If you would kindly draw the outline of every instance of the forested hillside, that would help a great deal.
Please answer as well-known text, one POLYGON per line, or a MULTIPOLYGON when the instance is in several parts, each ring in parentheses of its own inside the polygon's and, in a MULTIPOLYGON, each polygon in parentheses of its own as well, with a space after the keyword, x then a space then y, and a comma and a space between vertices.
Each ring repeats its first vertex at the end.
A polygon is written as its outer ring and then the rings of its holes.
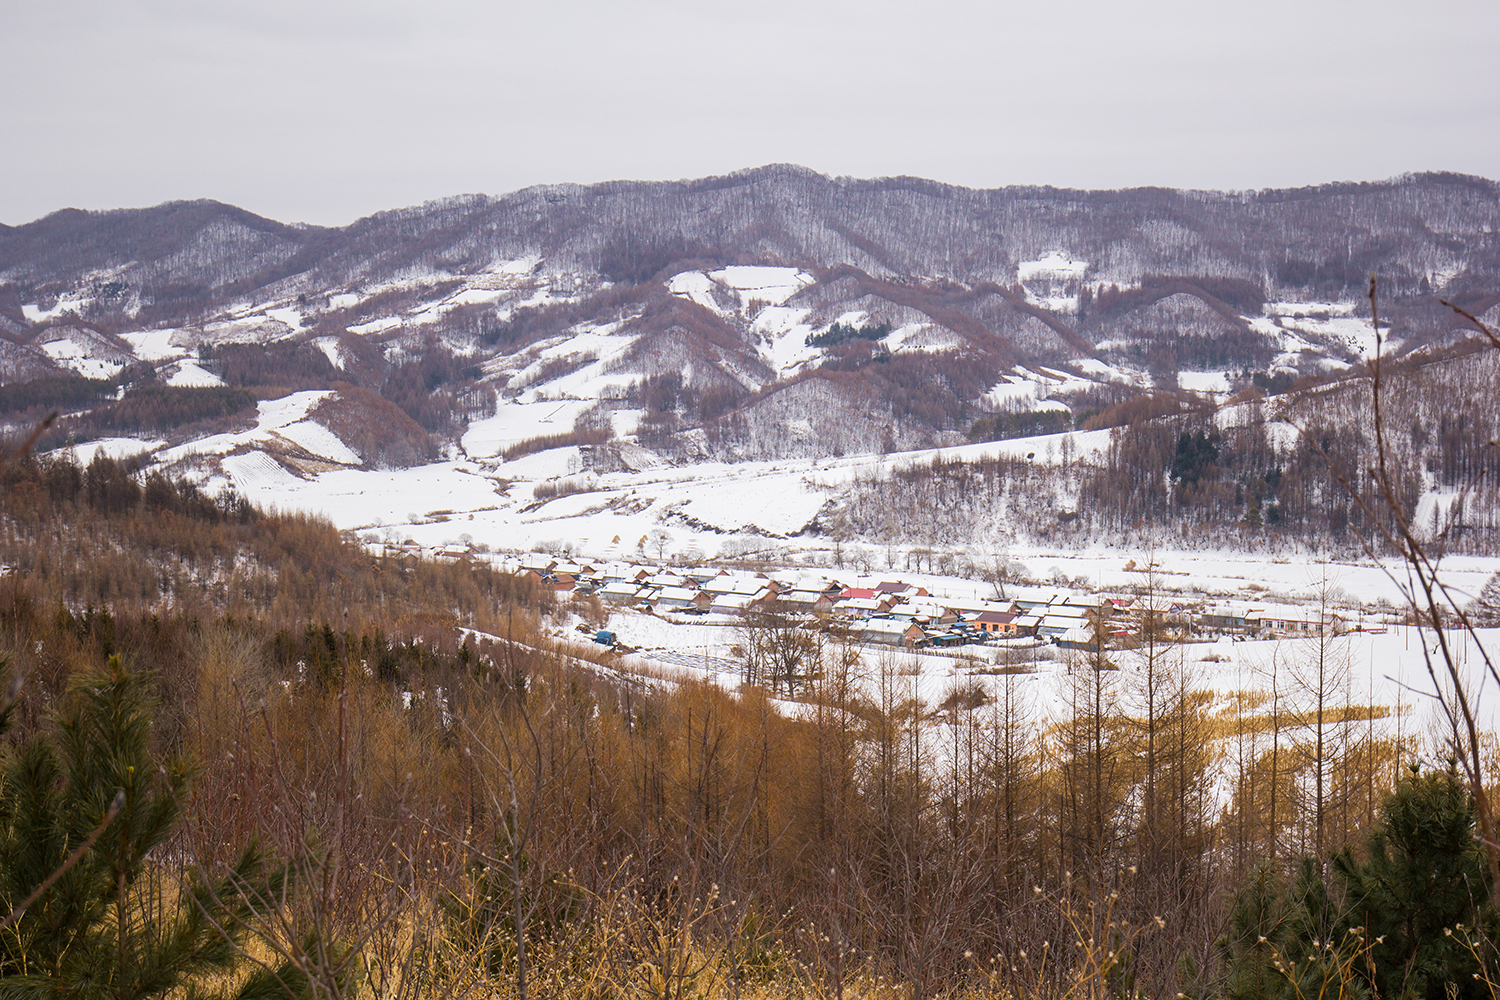
POLYGON ((46 458, 11 460, 0 473, 0 653, 23 684, 11 714, 7 767, 33 733, 49 740, 66 690, 111 658, 147 678, 151 760, 181 760, 180 818, 131 891, 135 900, 190 876, 231 893, 252 879, 230 874, 241 846, 258 838, 301 888, 243 911, 250 955, 347 995, 755 996, 867 994, 884 996, 1231 995, 1258 976, 1266 995, 1295 995, 1274 964, 1297 957, 1300 986, 1390 981, 1402 959, 1371 938, 1346 937, 1378 883, 1401 897, 1377 904, 1413 948, 1436 948, 1431 983, 1473 974, 1470 951, 1441 951, 1442 931, 1459 923, 1483 962, 1490 890, 1464 782, 1447 774, 1423 734, 1375 724, 1390 708, 1349 701, 1350 665, 1333 636, 1302 641, 1277 670, 1225 700, 1195 687, 1195 657, 1159 580, 1145 573, 1134 605, 1139 637, 1129 647, 1076 655, 1064 705, 1041 707, 1028 700, 1020 662, 990 689, 956 679, 940 704, 922 700, 899 651, 862 661, 850 644, 820 638, 798 703, 772 701, 764 690, 628 678, 597 653, 547 639, 546 621, 599 615, 586 597, 565 608, 527 582, 466 561, 442 565, 368 553, 313 518, 273 514, 158 474, 139 479, 104 457, 83 468, 46 458), (1422 889, 1381 874, 1403 864, 1472 873, 1471 890, 1444 899, 1443 926, 1396 920, 1422 889), (1340 935, 1330 956, 1305 969, 1300 956, 1329 927, 1340 935), (1341 908, 1309 901, 1316 886, 1341 908))
MULTIPOLYGON (((1500 268, 1495 184, 1478 178, 1428 173, 1377 183, 1259 192, 968 190, 910 178, 854 180, 775 166, 691 182, 538 187, 500 197, 469 196, 378 214, 339 229, 289 226, 209 201, 97 213, 66 211, 0 232, 0 386, 30 386, 4 415, 12 423, 43 407, 99 410, 60 423, 48 443, 120 434, 187 436, 199 422, 245 411, 247 396, 198 391, 226 386, 259 396, 349 383, 391 402, 431 440, 407 427, 398 448, 354 447, 367 465, 427 462, 473 422, 531 401, 598 402, 588 419, 673 460, 748 460, 951 445, 972 432, 1007 435, 1066 419, 1075 428, 1103 409, 1150 391, 1179 397, 1269 387, 1355 370, 1372 351, 1361 296, 1371 273, 1380 276, 1390 352, 1446 347, 1475 329, 1440 298, 1493 321, 1500 268), (681 377, 680 393, 651 395, 648 381, 681 377), (195 390, 168 400, 154 382, 195 390)), ((574 428, 535 426, 533 436, 555 439, 574 428)))
MULTIPOLYGON (((1463 351, 1387 366, 1383 396, 1387 441, 1384 457, 1395 490, 1388 498, 1371 471, 1379 461, 1369 378, 1340 380, 1269 398, 1252 389, 1241 401, 1215 407, 1148 395, 1095 419, 1109 431, 1097 454, 964 458, 960 453, 901 468, 888 476, 859 480, 822 524, 833 537, 960 550, 971 544, 1100 542, 1126 548, 1146 537, 1164 545, 1295 551, 1298 545, 1335 551, 1363 551, 1391 522, 1391 503, 1444 553, 1492 554, 1500 548, 1500 451, 1495 446, 1500 398, 1500 353, 1472 344, 1463 351)), ((1051 440, 1047 447, 1068 449, 1068 438, 1051 440)))

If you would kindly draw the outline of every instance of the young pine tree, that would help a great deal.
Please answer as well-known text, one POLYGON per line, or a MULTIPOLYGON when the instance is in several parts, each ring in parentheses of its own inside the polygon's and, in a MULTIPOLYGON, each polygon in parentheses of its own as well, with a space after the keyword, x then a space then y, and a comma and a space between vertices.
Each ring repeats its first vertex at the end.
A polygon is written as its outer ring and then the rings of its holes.
MULTIPOLYGON (((112 657, 105 672, 85 678, 69 695, 55 732, 39 734, 23 747, 8 748, 0 768, 0 914, 7 914, 0 935, 0 997, 133 999, 186 991, 186 995, 207 997, 206 984, 234 982, 251 922, 259 909, 285 900, 288 887, 282 870, 274 870, 254 847, 243 852, 234 868, 212 884, 191 875, 178 881, 161 869, 157 851, 175 830, 188 771, 180 760, 156 764, 149 749, 151 717, 144 679, 112 657)), ((240 999, 299 996, 307 982, 295 968, 261 969, 237 986, 240 999)))
POLYGON ((1288 891, 1278 898, 1268 881, 1268 869, 1260 869, 1237 899, 1225 944, 1226 972, 1222 993, 1233 1000, 1291 1000, 1312 996, 1376 997, 1394 1000, 1487 1000, 1492 995, 1477 956, 1491 954, 1495 913, 1491 905, 1488 869, 1475 830, 1475 805, 1465 782, 1451 771, 1406 777, 1383 803, 1379 822, 1367 838, 1362 860, 1347 845, 1331 858, 1329 880, 1314 857, 1302 857, 1288 891))
POLYGON ((1406 777, 1383 804, 1379 823, 1368 839, 1365 861, 1357 860, 1347 847, 1333 857, 1332 867, 1346 894, 1346 924, 1363 927, 1370 947, 1369 979, 1378 996, 1442 1000, 1490 998, 1474 953, 1487 951, 1480 926, 1493 926, 1489 872, 1475 829, 1475 805, 1466 783, 1453 771, 1406 777))

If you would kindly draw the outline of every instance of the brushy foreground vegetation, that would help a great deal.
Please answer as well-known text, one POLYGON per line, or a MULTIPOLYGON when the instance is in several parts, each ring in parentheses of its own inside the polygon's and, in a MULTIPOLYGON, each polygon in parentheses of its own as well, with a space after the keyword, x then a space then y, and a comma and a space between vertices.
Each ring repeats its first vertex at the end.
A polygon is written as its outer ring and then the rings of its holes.
POLYGON ((865 677, 847 649, 829 643, 795 718, 758 690, 635 683, 544 635, 541 619, 558 611, 526 582, 480 567, 372 558, 314 519, 274 515, 103 460, 85 468, 24 460, 0 468, 0 654, 24 683, 9 709, 0 818, 4 863, 0 994, 38 996, 993 997, 1488 996, 1496 971, 1493 855, 1477 839, 1470 786, 1450 772, 1441 738, 1378 736, 1369 705, 1307 712, 1248 691, 1226 712, 1192 689, 1190 664, 1167 632, 1125 661, 1080 663, 1067 721, 1043 727, 1009 684, 994 703, 956 691, 941 707, 921 704, 895 659, 865 677), (1154 684, 1143 718, 1118 709, 1118 684, 1154 684))

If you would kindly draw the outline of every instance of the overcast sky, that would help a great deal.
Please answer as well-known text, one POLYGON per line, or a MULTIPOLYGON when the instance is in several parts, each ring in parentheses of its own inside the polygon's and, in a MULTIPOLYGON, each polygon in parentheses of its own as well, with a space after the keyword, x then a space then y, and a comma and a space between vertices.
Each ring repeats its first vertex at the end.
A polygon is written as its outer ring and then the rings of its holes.
POLYGON ((697 177, 775 162, 795 162, 835 176, 917 175, 978 188, 1028 183, 1097 188, 1143 185, 1237 189, 1381 179, 1408 171, 1449 170, 1500 179, 1500 7, 1498 0, 1067 0, 832 3, 818 0, 432 0, 419 4, 377 0, 0 0, 0 222, 17 225, 63 207, 103 209, 206 196, 285 221, 344 224, 372 212, 457 193, 503 193, 538 183, 697 177))

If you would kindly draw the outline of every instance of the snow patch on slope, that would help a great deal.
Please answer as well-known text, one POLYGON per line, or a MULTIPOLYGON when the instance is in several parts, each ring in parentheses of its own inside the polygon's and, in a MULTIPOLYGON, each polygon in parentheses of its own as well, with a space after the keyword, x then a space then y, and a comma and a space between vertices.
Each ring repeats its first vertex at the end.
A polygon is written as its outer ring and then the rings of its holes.
POLYGON ((667 283, 668 290, 673 294, 681 296, 715 312, 721 312, 720 307, 712 294, 716 286, 712 279, 700 271, 687 271, 674 276, 667 283))
POLYGON ((321 337, 312 342, 325 356, 334 368, 342 370, 346 368, 346 360, 343 351, 339 345, 336 337, 321 337))
POLYGON ((1230 390, 1229 380, 1224 372, 1197 372, 1183 371, 1178 373, 1177 380, 1180 389, 1211 395, 1216 394, 1227 394, 1230 390))
POLYGON ((96 379, 104 379, 111 378, 123 369, 123 364, 90 356, 84 347, 69 339, 60 339, 41 344, 41 349, 55 361, 87 378, 96 379))
POLYGON ((1087 271, 1090 262, 1075 259, 1062 250, 1051 250, 1035 260, 1021 261, 1017 265, 1018 278, 1022 283, 1039 278, 1081 278, 1087 271))
POLYGON ((265 309, 263 314, 272 320, 283 324, 294 331, 302 329, 302 314, 296 307, 282 307, 265 309))
POLYGON ((771 306, 759 311, 752 324, 751 330, 762 337, 759 353, 772 370, 783 376, 820 356, 822 351, 806 344, 806 339, 814 330, 806 321, 811 313, 810 309, 782 306, 771 306))
POLYGON ((263 451, 255 450, 241 454, 228 456, 221 460, 221 466, 240 492, 252 497, 267 489, 287 488, 299 481, 279 463, 263 451))
POLYGON ((259 401, 257 426, 250 431, 213 435, 166 450, 158 456, 158 460, 165 463, 175 462, 196 455, 226 455, 233 450, 272 439, 273 433, 305 419, 312 408, 333 394, 331 390, 297 392, 279 399, 259 401))
POLYGON ((304 420, 284 426, 276 432, 279 436, 293 442, 312 454, 342 465, 361 465, 363 460, 359 455, 325 427, 311 420, 304 420))
POLYGON ((159 447, 165 442, 158 439, 142 439, 123 437, 104 438, 69 446, 66 451, 79 466, 87 466, 97 457, 101 456, 113 459, 123 459, 150 452, 159 447))
POLYGON ((146 361, 155 361, 168 360, 183 357, 188 353, 187 348, 178 342, 181 331, 173 329, 143 331, 121 334, 122 339, 129 343, 137 357, 146 361))
POLYGON ((735 265, 711 272, 708 276, 718 283, 739 293, 742 306, 753 299, 772 305, 781 306, 794 295, 815 281, 812 276, 796 268, 786 267, 735 265))
POLYGON ((185 360, 176 364, 175 369, 166 381, 168 385, 191 387, 211 387, 224 385, 223 380, 191 360, 185 360))

